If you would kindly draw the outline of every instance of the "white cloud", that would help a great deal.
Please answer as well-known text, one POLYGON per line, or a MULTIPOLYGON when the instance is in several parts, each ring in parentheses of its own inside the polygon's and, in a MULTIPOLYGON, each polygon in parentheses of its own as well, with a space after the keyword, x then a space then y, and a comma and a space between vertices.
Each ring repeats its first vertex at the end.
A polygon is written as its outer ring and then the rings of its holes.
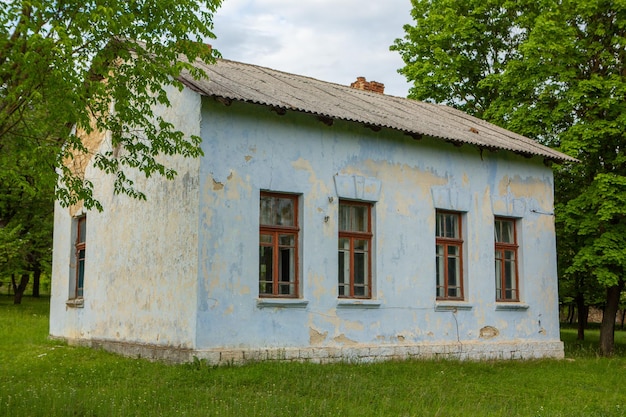
POLYGON ((405 97, 410 85, 396 71, 404 65, 398 53, 389 50, 395 39, 404 36, 403 25, 410 22, 410 0, 230 0, 225 0, 223 6, 217 12, 214 19, 216 39, 212 43, 222 54, 224 58, 263 66, 347 85, 354 81, 358 76, 385 83, 385 93, 405 97))

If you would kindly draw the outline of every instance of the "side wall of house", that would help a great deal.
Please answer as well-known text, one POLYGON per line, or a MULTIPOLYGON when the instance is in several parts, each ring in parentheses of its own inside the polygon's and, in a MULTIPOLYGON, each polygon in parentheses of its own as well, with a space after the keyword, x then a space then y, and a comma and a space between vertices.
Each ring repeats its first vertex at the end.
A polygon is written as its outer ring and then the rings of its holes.
POLYGON ((388 357, 447 355, 468 358, 511 358, 563 356, 559 334, 552 173, 539 157, 529 159, 506 152, 490 152, 465 145, 460 147, 428 137, 418 141, 387 129, 375 132, 362 125, 338 121, 329 127, 310 115, 291 113, 280 116, 266 107, 234 102, 228 108, 210 99, 203 100, 202 134, 205 157, 200 168, 200 251, 197 330, 198 349, 212 362, 273 358, 313 360, 320 361, 353 358, 366 360, 388 357), (299 251, 300 297, 295 300, 259 298, 259 200, 261 190, 299 194, 299 251), (364 200, 373 203, 373 292, 371 301, 338 299, 338 203, 341 198, 364 200), (438 301, 435 296, 435 210, 459 211, 463 220, 465 301, 438 301), (517 219, 519 250, 520 302, 495 301, 494 242, 494 215, 517 219))
MULTIPOLYGON (((55 229, 50 328, 51 336, 94 345, 113 342, 112 346, 125 353, 133 353, 128 344, 140 344, 150 346, 165 346, 190 349, 195 346, 198 227, 198 189, 200 160, 169 157, 164 162, 179 173, 172 182, 157 175, 147 179, 141 174, 131 175, 138 189, 146 193, 147 202, 113 194, 113 176, 108 176, 88 165, 86 176, 94 183, 95 195, 104 207, 104 212, 90 211, 74 207, 68 210, 57 205, 55 212, 55 229), (76 273, 75 262, 76 217, 86 213, 87 232, 83 298, 75 297, 73 291, 76 273)), ((170 95, 171 109, 159 108, 158 112, 184 130, 187 135, 200 135, 200 96, 188 90, 171 90, 170 95)), ((100 145, 104 150, 111 147, 105 135, 100 145)))

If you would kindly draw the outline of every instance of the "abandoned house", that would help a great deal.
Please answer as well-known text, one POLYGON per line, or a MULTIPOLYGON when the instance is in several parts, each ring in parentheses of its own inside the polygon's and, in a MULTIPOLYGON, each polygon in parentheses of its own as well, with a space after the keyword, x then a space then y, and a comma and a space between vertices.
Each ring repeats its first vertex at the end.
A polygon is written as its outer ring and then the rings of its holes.
MULTIPOLYGON (((95 196, 104 206, 104 212, 56 206, 50 330, 51 337, 146 358, 186 362, 196 356, 214 364, 263 360, 363 361, 436 356, 467 359, 563 357, 563 347, 559 334, 552 163, 574 160, 536 142, 448 107, 385 95, 383 84, 359 78, 351 87, 237 62, 221 60, 205 68, 208 80, 180 77, 186 88, 170 92, 172 107, 156 109, 187 134, 201 136, 204 155, 197 159, 162 157, 179 175, 172 181, 157 177, 132 179, 149 198, 146 202, 113 193, 113 178, 88 165, 85 174, 95 185, 95 196)), ((91 138, 90 148, 104 151, 112 147, 105 132, 91 138)))

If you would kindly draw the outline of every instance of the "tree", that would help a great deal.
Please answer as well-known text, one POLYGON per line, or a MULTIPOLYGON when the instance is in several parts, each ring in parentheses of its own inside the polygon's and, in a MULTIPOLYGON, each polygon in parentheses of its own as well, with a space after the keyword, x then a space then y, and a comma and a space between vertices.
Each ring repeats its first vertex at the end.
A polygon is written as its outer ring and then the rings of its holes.
MULTIPOLYGON (((205 75, 190 64, 197 58, 211 63, 218 54, 202 42, 207 38, 212 38, 212 15, 222 0, 142 0, 125 2, 97 0, 92 1, 60 0, 11 0, 0 3, 0 152, 6 155, 26 149, 27 153, 41 147, 52 149, 57 156, 50 168, 58 168, 62 177, 55 195, 65 206, 82 201, 87 208, 102 208, 92 195, 92 185, 66 163, 78 154, 92 152, 80 141, 80 135, 95 131, 110 132, 113 152, 90 155, 98 168, 116 177, 115 191, 140 198, 146 197, 126 175, 129 169, 139 170, 147 176, 159 174, 172 178, 176 173, 158 161, 158 154, 179 154, 193 158, 201 154, 199 137, 187 137, 167 120, 155 116, 152 109, 155 104, 169 105, 166 90, 167 86, 183 87, 176 79, 182 71, 187 71, 198 77, 205 75)), ((9 169, 21 169, 13 164, 9 169)))
POLYGON ((176 78, 185 70, 200 78, 205 74, 190 64, 197 58, 210 63, 219 55, 202 41, 213 36, 211 18, 222 0, 143 0, 127 2, 109 1, 11 0, 0 2, 0 276, 11 276, 16 303, 19 303, 32 272, 36 295, 40 273, 49 268, 51 251, 53 202, 55 197, 65 206, 81 203, 87 208, 103 209, 100 203, 92 197, 92 184, 83 177, 79 161, 89 158, 103 171, 116 177, 115 191, 139 198, 147 198, 126 175, 131 170, 139 170, 147 176, 158 174, 173 178, 176 173, 158 161, 158 154, 178 154, 188 157, 201 155, 200 138, 186 136, 167 120, 155 116, 152 110, 155 105, 169 105, 166 91, 169 86, 183 88, 176 78), (95 132, 109 132, 113 152, 95 154, 80 138, 95 132))
POLYGON ((400 53, 406 65, 398 71, 413 83, 408 97, 450 105, 482 118, 498 97, 500 79, 508 63, 519 56, 518 48, 527 36, 529 16, 536 9, 535 2, 492 0, 481 1, 471 0, 450 0, 428 1, 414 0, 411 15, 416 22, 415 26, 405 25, 405 39, 397 39, 391 49, 400 53))
POLYGON ((20 304, 31 274, 33 274, 33 296, 39 296, 39 279, 42 272, 50 270, 51 256, 54 201, 54 184, 46 184, 35 169, 28 174, 20 177, 8 178, 0 175, 0 276, 11 276, 15 304, 20 304), (19 277, 19 284, 16 278, 19 277))
POLYGON ((405 25, 406 38, 396 40, 392 48, 400 52, 406 65, 399 71, 414 83, 409 97, 448 103, 561 150, 579 159, 582 163, 555 167, 557 221, 560 227, 559 252, 572 255, 559 258, 569 276, 590 276, 606 290, 600 349, 604 355, 612 355, 615 317, 626 272, 626 110, 626 2, 599 0, 547 0, 533 3, 490 0, 486 2, 474 0, 413 0, 414 25, 405 25))
MULTIPOLYGON (((33 147, 34 142, 27 142, 21 139, 27 137, 36 137, 36 132, 30 132, 22 129, 14 140, 5 142, 5 147, 0 155, 0 275, 5 278, 10 276, 14 294, 14 303, 19 305, 32 273, 33 277, 33 295, 38 297, 39 279, 42 272, 50 270, 54 203, 54 192, 56 180, 54 165, 57 158, 58 149, 45 141, 39 146, 33 147)), ((34 124, 27 124, 24 126, 37 126, 34 124)), ((11 134, 17 134, 17 129, 11 134)))

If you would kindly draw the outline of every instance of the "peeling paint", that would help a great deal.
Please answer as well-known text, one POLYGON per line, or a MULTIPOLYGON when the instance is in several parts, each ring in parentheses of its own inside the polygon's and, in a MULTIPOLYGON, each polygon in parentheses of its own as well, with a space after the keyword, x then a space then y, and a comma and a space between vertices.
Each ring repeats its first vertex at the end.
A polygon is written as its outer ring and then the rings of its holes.
POLYGON ((326 339, 328 332, 327 331, 322 333, 313 328, 309 328, 309 344, 312 345, 319 345, 323 344, 326 339))
POLYGON ((213 190, 216 191, 220 191, 224 189, 224 184, 213 179, 213 190))
POLYGON ((340 334, 340 335, 333 338, 334 341, 341 344, 346 345, 355 345, 358 343, 357 342, 348 338, 343 334, 340 334))
POLYGON ((327 280, 322 276, 316 275, 310 272, 307 276, 308 282, 310 282, 313 289, 312 294, 315 300, 320 300, 324 297, 329 296, 334 296, 335 290, 334 286, 330 288, 327 284, 327 280))
POLYGON ((501 195, 511 195, 515 198, 532 198, 541 201, 552 201, 552 191, 551 187, 546 187, 546 181, 541 179, 532 177, 522 178, 518 175, 511 177, 507 175, 504 175, 498 186, 498 193, 501 195))
POLYGON ((190 96, 187 111, 177 116, 203 139, 204 157, 198 160, 172 160, 180 176, 173 183, 136 179, 150 191, 148 205, 114 195, 110 179, 95 175, 108 208, 103 214, 89 213, 89 236, 116 237, 90 241, 89 264, 94 282, 86 281, 85 308, 67 306, 71 213, 58 207, 54 226, 62 232, 55 236, 51 332, 55 336, 124 342, 128 351, 180 345, 198 357, 246 359, 245 355, 319 361, 346 355, 378 356, 387 358, 454 354, 461 343, 469 359, 489 354, 528 357, 540 341, 559 355, 554 219, 531 210, 552 210, 552 174, 540 161, 501 152, 481 159, 472 147, 453 148, 430 139, 417 142, 386 129, 374 134, 348 122, 336 122, 331 129, 308 115, 289 112, 283 116, 273 115, 261 106, 235 102, 228 108, 203 101, 201 114, 193 109, 200 101, 190 96), (281 298, 273 306, 264 306, 259 297, 259 195, 262 189, 298 195, 299 208, 298 299, 281 298), (372 201, 372 299, 355 302, 337 298, 339 201, 344 197, 372 201), (441 307, 435 297, 435 212, 441 202, 463 213, 465 301, 441 307), (521 308, 499 309, 494 298, 493 215, 509 215, 519 218, 521 308), (119 300, 113 296, 119 288, 126 288, 119 300), (536 312, 543 314, 539 325, 536 312))
POLYGON ((498 329, 492 326, 485 326, 481 328, 479 333, 479 337, 483 339, 490 339, 498 336, 500 333, 498 329))
POLYGON ((299 159, 291 163, 291 164, 294 169, 301 170, 305 171, 309 173, 313 176, 315 176, 315 171, 312 166, 310 161, 307 160, 303 158, 299 158, 299 159))
MULTIPOLYGON (((110 148, 107 135, 93 131, 85 140, 90 156, 79 162, 86 178, 94 183, 94 196, 106 207, 102 213, 87 211, 87 251, 85 269, 84 307, 66 309, 72 275, 68 267, 72 250, 72 216, 78 212, 76 207, 68 210, 57 206, 55 210, 55 234, 53 268, 54 279, 51 298, 50 335, 60 337, 151 343, 170 346, 194 346, 198 267, 197 256, 199 205, 199 177, 200 161, 173 156, 156 156, 159 161, 174 169, 179 175, 170 182, 158 176, 146 178, 143 174, 129 171, 129 179, 149 198, 146 202, 115 194, 113 186, 114 177, 103 173, 93 166, 91 158, 97 151, 120 151, 110 148), (185 303, 174 301, 179 296, 185 303)), ((200 112, 198 96, 190 91, 171 89, 172 108, 158 107, 155 113, 176 124, 188 126, 188 134, 199 135, 200 112)))

